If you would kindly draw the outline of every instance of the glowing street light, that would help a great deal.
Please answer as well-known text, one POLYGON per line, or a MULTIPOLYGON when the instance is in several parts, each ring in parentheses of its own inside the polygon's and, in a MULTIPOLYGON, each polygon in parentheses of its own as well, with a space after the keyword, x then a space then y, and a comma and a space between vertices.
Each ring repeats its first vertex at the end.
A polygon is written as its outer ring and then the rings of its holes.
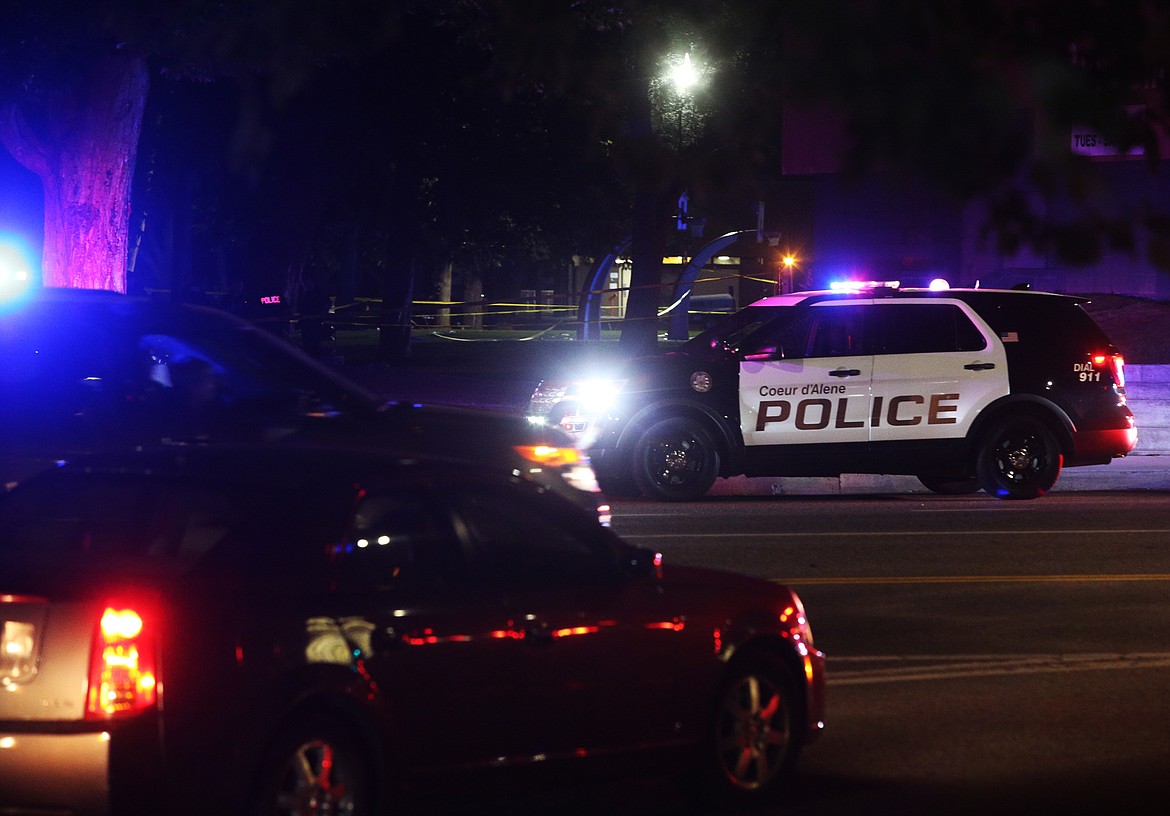
POLYGON ((674 64, 668 72, 667 77, 674 85, 678 94, 685 94, 699 82, 699 72, 691 61, 690 52, 684 54, 682 59, 674 64))

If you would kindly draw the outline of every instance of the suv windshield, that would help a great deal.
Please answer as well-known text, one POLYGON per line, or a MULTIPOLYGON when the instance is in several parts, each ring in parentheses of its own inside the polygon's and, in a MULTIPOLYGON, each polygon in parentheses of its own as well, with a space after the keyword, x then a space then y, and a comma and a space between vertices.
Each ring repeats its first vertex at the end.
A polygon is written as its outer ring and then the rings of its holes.
POLYGON ((748 306, 730 315, 685 343, 682 349, 694 353, 703 353, 712 350, 736 351, 743 341, 765 325, 777 319, 783 307, 763 306, 748 306))

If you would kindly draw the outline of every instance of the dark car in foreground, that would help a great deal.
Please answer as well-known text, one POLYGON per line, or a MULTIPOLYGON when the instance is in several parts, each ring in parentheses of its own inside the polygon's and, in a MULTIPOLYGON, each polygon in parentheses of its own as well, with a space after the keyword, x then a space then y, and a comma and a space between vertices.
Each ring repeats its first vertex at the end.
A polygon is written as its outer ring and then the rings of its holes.
POLYGON ((86 290, 45 288, 0 306, 0 482, 7 485, 77 454, 165 444, 181 447, 246 443, 279 445, 309 443, 355 449, 378 448, 440 452, 451 458, 481 459, 517 471, 590 507, 602 502, 589 461, 559 429, 535 429, 521 419, 487 412, 385 401, 256 324, 214 309, 162 299, 86 290))
POLYGON ((801 601, 791 589, 748 577, 663 563, 658 553, 629 546, 579 506, 527 479, 419 456, 339 455, 332 451, 219 446, 92 457, 37 475, 0 498, 0 780, 0 813, 127 813, 380 814, 465 778, 586 773, 643 758, 649 767, 677 774, 716 801, 753 802, 776 795, 802 747, 816 737, 824 719, 824 657, 815 647, 801 601))

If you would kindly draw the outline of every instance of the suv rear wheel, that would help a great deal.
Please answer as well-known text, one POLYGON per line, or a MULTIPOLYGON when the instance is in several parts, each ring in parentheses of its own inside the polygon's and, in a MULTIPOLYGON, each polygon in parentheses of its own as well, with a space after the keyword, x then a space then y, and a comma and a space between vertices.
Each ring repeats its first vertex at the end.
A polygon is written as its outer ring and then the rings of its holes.
POLYGON ((717 447, 713 435, 697 420, 685 417, 676 417, 656 421, 643 431, 633 448, 631 464, 634 481, 645 496, 659 500, 678 501, 696 500, 704 496, 713 484, 718 474, 720 465, 717 447))
POLYGON ((976 465, 977 477, 982 488, 991 495, 1007 499, 1031 499, 1043 495, 1053 487, 1061 471, 1063 458, 1056 436, 1042 421, 1034 417, 1016 416, 995 421, 983 437, 978 450, 976 465))

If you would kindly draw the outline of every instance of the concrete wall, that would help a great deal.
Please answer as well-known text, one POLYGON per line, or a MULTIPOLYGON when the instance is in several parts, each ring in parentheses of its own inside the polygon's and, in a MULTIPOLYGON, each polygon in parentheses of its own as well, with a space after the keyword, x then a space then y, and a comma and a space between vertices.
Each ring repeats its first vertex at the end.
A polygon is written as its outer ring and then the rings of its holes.
POLYGON ((1138 430, 1138 443, 1133 454, 1170 454, 1170 365, 1125 365, 1127 402, 1135 416, 1138 430))

